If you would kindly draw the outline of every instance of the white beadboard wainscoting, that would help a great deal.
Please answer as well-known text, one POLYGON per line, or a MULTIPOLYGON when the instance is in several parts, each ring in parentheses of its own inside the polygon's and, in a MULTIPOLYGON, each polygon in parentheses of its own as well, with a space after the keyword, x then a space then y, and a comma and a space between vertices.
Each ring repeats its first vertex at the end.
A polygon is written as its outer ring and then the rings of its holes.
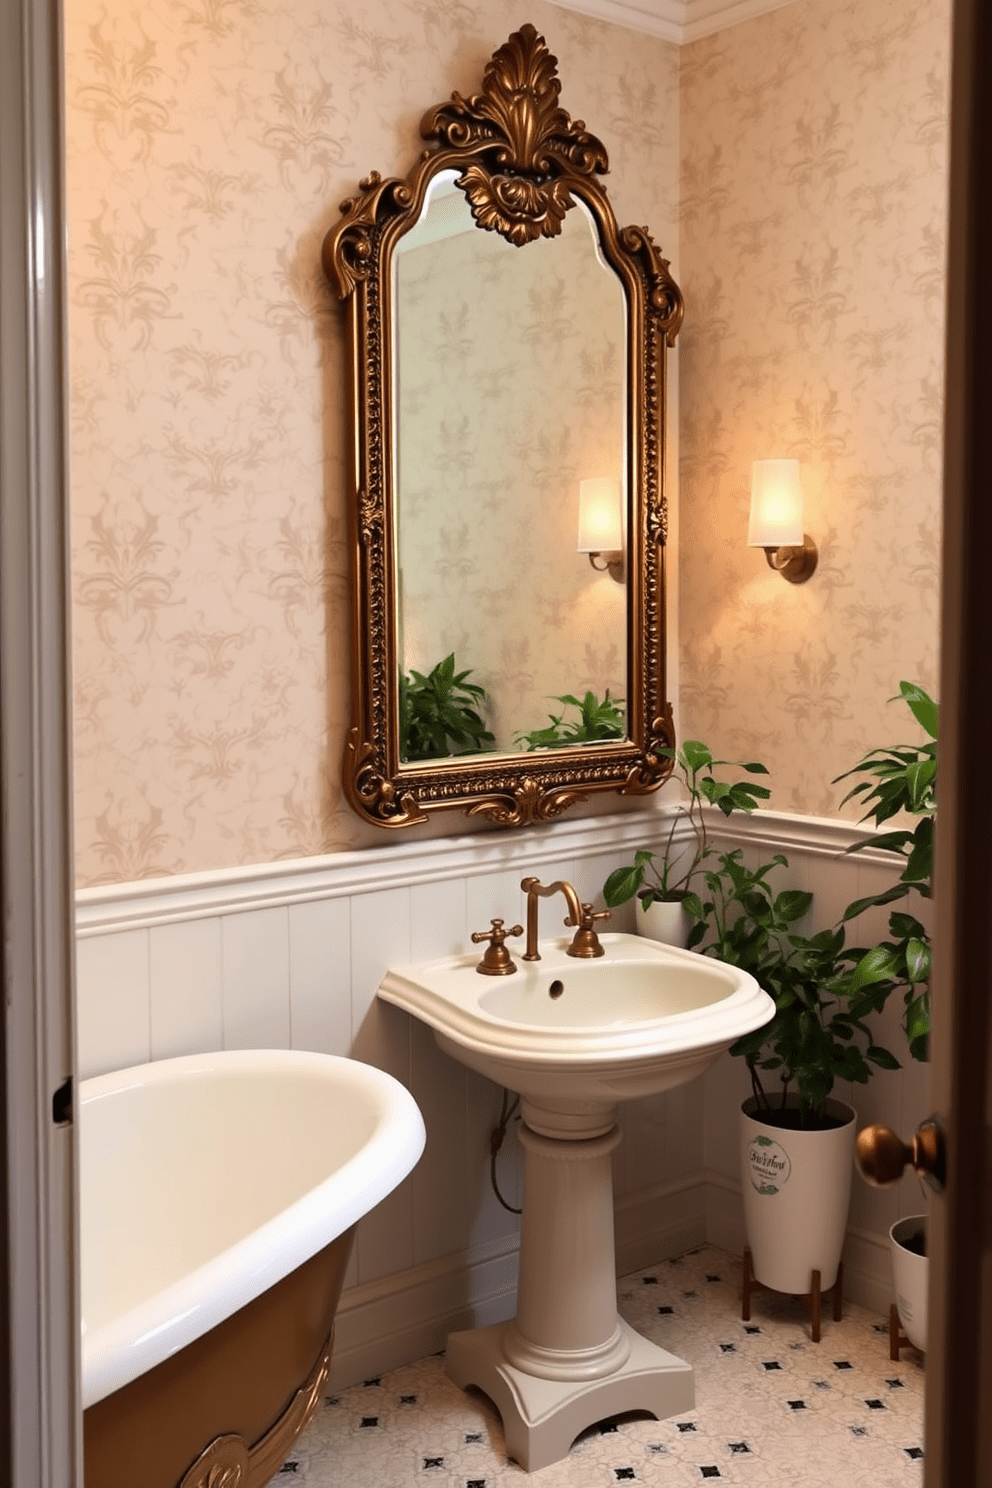
MULTIPOLYGON (((492 916, 523 920, 520 877, 567 878, 585 899, 597 899, 607 874, 640 847, 655 845, 670 824, 670 810, 651 810, 560 822, 532 832, 489 832, 239 869, 83 890, 77 895, 77 1041, 80 1078, 154 1059, 221 1048, 288 1047, 350 1055, 388 1070, 413 1091, 429 1133, 424 1158, 409 1179, 361 1224, 338 1318, 334 1381, 340 1387, 442 1348, 447 1331, 509 1317, 514 1307, 519 1220, 498 1202, 489 1180, 489 1135, 502 1103, 500 1089, 440 1053, 429 1030, 374 995, 388 966, 460 952, 492 916)), ((737 1106, 749 1090, 745 1068, 727 1055, 704 1078, 662 1096, 622 1106, 623 1141, 614 1158, 618 1269, 627 1273, 707 1240, 740 1253, 743 1234, 737 1147, 737 1106)), ((858 832, 847 823, 764 813, 714 821, 714 841, 762 856, 784 851, 790 861, 779 882, 813 891, 815 925, 833 923, 849 902, 892 880, 892 858, 876 851, 843 856, 858 832)), ((847 1290, 853 1299, 884 1312, 890 1300, 886 1231, 895 1218, 923 1207, 915 1179, 882 1194, 856 1180, 846 1252, 847 1290)), ((908 1135, 927 1112, 927 1071, 906 1061, 902 1071, 878 1074, 869 1086, 839 1092, 857 1107, 862 1122, 881 1121, 908 1135)), ((501 1189, 509 1204, 520 1204, 520 1156, 513 1125, 497 1164, 501 1189)), ((898 1007, 887 1010, 878 1039, 903 1056, 898 1007)), ((557 904, 542 904, 542 935, 556 931, 557 904)), ((615 912, 610 929, 633 929, 632 905, 615 912)), ((854 941, 874 933, 869 925, 856 926, 854 941)))

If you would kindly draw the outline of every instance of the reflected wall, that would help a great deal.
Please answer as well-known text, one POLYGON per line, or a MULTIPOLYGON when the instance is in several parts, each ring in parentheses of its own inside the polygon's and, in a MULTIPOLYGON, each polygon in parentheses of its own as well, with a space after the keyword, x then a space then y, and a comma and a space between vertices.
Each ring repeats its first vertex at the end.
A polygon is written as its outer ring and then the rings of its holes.
POLYGON ((498 751, 522 749, 521 734, 546 727, 561 694, 627 697, 626 590, 577 552, 580 479, 604 477, 622 484, 625 467, 625 400, 626 309, 622 283, 598 249, 596 226, 581 200, 565 215, 560 236, 516 246, 477 227, 462 193, 443 195, 445 229, 423 234, 420 225, 400 241, 396 262, 398 584, 402 667, 427 672, 450 652, 487 694, 483 712, 498 751))

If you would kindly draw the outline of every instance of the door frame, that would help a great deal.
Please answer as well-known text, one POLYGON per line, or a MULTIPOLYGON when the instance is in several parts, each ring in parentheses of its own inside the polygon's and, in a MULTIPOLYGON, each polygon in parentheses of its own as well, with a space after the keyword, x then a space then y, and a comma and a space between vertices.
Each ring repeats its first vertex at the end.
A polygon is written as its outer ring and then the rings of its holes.
MULTIPOLYGON (((58 0, 5 0, 0 9, 0 693, 0 882, 5 1013, 0 1029, 5 1085, 0 1258, 7 1261, 8 1286, 0 1289, 0 1371, 0 1478, 26 1488, 61 1488, 81 1482, 74 1126, 53 1123, 52 1098, 74 1067, 66 487, 61 24, 58 0)), ((984 566, 992 541, 992 322, 992 241, 986 204, 992 201, 992 152, 977 147, 992 134, 992 54, 992 8, 983 0, 956 0, 954 18, 941 702, 941 801, 937 856, 938 918, 932 1075, 935 1103, 948 1125, 950 1164, 947 1197, 934 1205, 925 1466, 925 1488, 975 1485, 992 1449, 992 1414, 980 1406, 992 1397, 992 1088, 989 1078, 992 872, 992 795, 963 789, 992 737, 992 690, 968 685, 985 673, 992 626, 992 587, 984 566)))
POLYGON ((1 1287, 0 1480, 24 1488, 61 1488, 81 1484, 79 1380, 80 1329, 77 1296, 75 1146, 69 1080, 74 1070, 73 943, 68 645, 63 208, 62 44, 59 0, 5 0, 0 6, 0 575, 0 883, 4 1008, 0 1031, 4 1080, 0 1244, 8 1285, 1 1287))
POLYGON ((981 788, 992 729, 992 698, 988 661, 992 629, 992 589, 986 563, 992 548, 992 226, 992 15, 987 0, 956 0, 953 23, 951 115, 951 182, 948 244, 939 809, 937 834, 934 1011, 931 1069, 933 1103, 946 1128, 949 1172, 946 1195, 931 1204, 931 1264, 926 1395, 925 1488, 975 1488, 987 1481, 992 1428, 988 1403, 992 1398, 992 1125, 989 1039, 992 1032, 992 794, 981 788))

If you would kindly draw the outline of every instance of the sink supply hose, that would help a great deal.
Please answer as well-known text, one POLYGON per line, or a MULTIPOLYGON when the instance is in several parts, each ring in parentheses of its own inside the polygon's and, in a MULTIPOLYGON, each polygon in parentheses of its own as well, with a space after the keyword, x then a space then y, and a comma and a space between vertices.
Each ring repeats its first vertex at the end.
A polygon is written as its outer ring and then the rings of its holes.
POLYGON ((490 1176, 492 1189, 501 1205, 511 1213, 520 1214, 523 1209, 510 1205, 500 1192, 496 1172, 496 1158, 503 1144, 509 1122, 517 1112, 519 1105, 519 1095, 512 1095, 504 1088, 502 1098, 502 1106, 499 1120, 490 1133, 490 1176))

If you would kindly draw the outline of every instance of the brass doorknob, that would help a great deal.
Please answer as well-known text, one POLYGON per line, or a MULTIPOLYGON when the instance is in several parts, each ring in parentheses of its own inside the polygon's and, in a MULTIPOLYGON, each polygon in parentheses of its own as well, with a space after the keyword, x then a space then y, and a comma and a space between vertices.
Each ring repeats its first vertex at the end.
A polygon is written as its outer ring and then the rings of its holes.
POLYGON ((860 1130, 856 1140, 856 1160, 859 1171, 866 1181, 875 1186, 888 1186, 899 1180, 907 1163, 937 1192, 943 1191, 946 1174, 946 1152, 944 1130, 938 1118, 932 1117, 922 1123, 908 1145, 888 1127, 873 1126, 860 1130))

